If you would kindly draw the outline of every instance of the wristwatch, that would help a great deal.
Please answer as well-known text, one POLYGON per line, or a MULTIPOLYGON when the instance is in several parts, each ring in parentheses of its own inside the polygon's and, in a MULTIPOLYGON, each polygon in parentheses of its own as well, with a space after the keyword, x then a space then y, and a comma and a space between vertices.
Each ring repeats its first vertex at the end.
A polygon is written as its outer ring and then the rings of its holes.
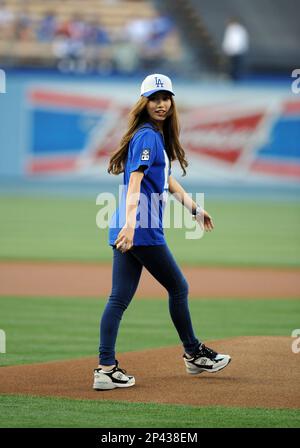
POLYGON ((203 208, 201 206, 197 205, 196 207, 197 208, 193 210, 192 213, 193 216, 197 216, 201 214, 202 212, 203 214, 203 208))

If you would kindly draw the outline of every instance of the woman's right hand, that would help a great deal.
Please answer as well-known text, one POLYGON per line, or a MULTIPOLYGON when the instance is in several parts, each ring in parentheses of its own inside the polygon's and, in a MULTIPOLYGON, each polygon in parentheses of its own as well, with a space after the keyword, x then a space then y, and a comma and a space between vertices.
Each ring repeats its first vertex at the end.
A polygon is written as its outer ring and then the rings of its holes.
POLYGON ((121 229, 115 242, 116 248, 122 252, 123 253, 131 249, 133 245, 134 229, 135 228, 130 227, 125 224, 125 226, 121 229))

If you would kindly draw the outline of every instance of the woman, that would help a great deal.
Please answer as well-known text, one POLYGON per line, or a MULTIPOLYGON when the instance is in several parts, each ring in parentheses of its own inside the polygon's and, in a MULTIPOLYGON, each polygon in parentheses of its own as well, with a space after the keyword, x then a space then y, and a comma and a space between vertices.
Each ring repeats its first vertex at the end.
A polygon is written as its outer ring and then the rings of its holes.
POLYGON ((141 85, 141 97, 131 111, 128 130, 122 139, 119 150, 111 157, 108 172, 114 174, 124 173, 124 187, 121 202, 110 223, 109 243, 113 248, 113 280, 112 291, 102 316, 100 327, 99 367, 94 370, 94 390, 100 390, 134 386, 135 378, 120 368, 115 357, 115 346, 119 325, 122 317, 137 289, 143 266, 165 287, 169 295, 169 309, 172 320, 185 349, 183 357, 188 374, 197 374, 204 371, 215 372, 227 366, 231 356, 218 354, 207 347, 197 339, 194 333, 188 306, 188 284, 165 242, 162 221, 164 208, 168 191, 172 194, 192 213, 199 224, 203 224, 206 231, 212 230, 214 226, 211 216, 193 201, 178 182, 171 175, 170 162, 177 159, 185 175, 187 164, 184 151, 179 142, 179 127, 171 80, 166 76, 157 74, 147 76, 141 85))

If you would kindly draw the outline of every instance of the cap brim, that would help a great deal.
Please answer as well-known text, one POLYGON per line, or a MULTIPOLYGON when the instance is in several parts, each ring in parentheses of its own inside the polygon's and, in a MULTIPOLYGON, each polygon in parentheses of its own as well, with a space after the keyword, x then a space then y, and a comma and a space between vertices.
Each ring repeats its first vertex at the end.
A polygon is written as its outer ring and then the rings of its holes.
POLYGON ((146 92, 141 95, 142 96, 148 97, 157 92, 162 92, 164 91, 169 93, 173 95, 174 97, 175 95, 172 91, 165 89, 159 88, 157 89, 156 89, 146 92))

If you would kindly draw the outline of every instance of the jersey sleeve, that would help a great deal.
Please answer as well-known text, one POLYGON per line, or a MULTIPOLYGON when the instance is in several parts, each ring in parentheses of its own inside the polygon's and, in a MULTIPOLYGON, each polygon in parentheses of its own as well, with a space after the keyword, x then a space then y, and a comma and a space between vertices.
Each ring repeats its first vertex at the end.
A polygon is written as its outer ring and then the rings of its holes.
POLYGON ((156 157, 156 140, 155 133, 151 130, 141 133, 133 137, 131 148, 131 157, 129 171, 130 173, 138 170, 142 165, 144 168, 144 174, 146 175, 149 169, 153 163, 156 157))

